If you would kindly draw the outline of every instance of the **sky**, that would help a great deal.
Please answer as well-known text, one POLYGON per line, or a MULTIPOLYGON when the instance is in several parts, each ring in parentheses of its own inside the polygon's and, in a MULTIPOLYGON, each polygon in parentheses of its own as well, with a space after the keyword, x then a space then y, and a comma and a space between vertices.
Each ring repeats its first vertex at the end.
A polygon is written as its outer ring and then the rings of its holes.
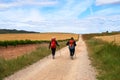
POLYGON ((41 32, 59 32, 78 33, 95 33, 109 31, 120 31, 120 0, 0 0, 0 29, 12 29, 23 30, 41 32))

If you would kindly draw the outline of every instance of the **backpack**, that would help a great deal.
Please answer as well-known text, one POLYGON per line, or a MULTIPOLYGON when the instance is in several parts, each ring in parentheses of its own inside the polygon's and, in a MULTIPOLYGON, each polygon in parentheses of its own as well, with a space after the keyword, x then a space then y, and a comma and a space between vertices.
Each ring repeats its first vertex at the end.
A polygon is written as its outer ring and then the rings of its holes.
POLYGON ((69 47, 70 49, 74 49, 75 48, 74 44, 74 40, 70 40, 69 43, 69 47))
POLYGON ((56 41, 55 40, 51 42, 51 48, 56 48, 56 41))

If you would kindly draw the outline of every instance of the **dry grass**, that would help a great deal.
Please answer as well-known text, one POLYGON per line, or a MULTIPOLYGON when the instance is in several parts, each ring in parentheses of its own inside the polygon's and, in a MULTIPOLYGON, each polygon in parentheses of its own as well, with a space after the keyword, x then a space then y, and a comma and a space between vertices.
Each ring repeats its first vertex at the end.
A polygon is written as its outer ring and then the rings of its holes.
POLYGON ((31 34, 0 34, 0 41, 9 40, 27 40, 25 39, 32 40, 49 40, 53 37, 56 37, 57 40, 61 40, 68 39, 71 37, 75 37, 73 38, 78 39, 78 35, 77 34, 73 34, 61 33, 33 33, 31 34))
POLYGON ((120 45, 120 34, 116 34, 118 35, 105 36, 98 36, 94 38, 101 39, 104 41, 111 42, 115 42, 115 43, 120 45))

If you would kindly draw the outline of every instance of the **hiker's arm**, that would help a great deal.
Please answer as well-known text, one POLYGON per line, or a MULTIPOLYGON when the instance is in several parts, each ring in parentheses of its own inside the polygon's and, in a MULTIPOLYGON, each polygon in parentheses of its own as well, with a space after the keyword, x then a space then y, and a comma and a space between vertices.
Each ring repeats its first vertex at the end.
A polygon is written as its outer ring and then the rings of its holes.
POLYGON ((57 46, 60 46, 57 41, 56 42, 57 46))
POLYGON ((76 40, 74 43, 75 47, 76 45, 76 40))
POLYGON ((49 45, 49 49, 50 49, 51 43, 50 41, 49 45))
POLYGON ((66 45, 69 45, 69 42, 67 42, 66 45))

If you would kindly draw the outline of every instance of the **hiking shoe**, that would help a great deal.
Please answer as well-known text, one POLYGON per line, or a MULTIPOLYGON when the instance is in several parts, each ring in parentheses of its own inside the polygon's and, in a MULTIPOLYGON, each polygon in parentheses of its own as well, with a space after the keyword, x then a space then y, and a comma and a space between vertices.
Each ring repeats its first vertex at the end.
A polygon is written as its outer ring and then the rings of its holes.
POLYGON ((73 60, 73 56, 71 56, 72 61, 73 60))
POLYGON ((54 55, 52 58, 55 59, 54 55))

